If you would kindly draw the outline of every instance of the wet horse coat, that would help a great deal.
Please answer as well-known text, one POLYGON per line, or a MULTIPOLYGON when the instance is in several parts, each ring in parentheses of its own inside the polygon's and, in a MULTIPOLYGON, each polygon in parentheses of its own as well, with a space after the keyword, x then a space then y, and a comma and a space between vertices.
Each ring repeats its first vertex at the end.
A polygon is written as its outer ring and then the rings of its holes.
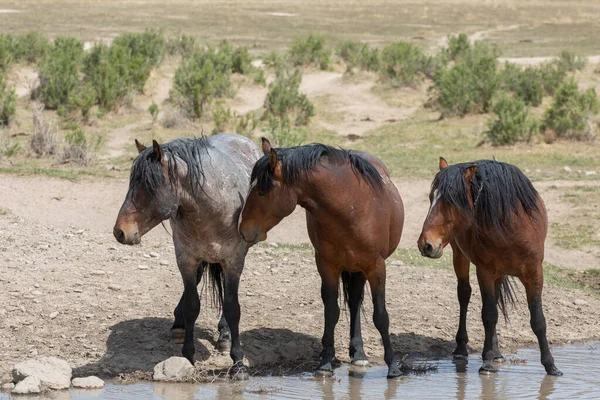
POLYGON ((247 249, 245 242, 238 233, 237 224, 245 196, 249 189, 249 179, 252 167, 261 154, 253 142, 243 136, 232 134, 220 134, 211 137, 195 139, 180 139, 161 145, 155 142, 148 149, 136 142, 140 152, 132 167, 128 193, 120 211, 114 229, 114 234, 118 241, 125 244, 138 244, 143 235, 162 221, 169 220, 172 230, 176 259, 184 283, 184 294, 175 311, 174 330, 185 329, 182 354, 193 363, 194 349, 194 325, 200 309, 200 302, 196 286, 205 271, 210 272, 217 289, 217 296, 223 301, 223 317, 218 325, 221 332, 220 342, 227 341, 231 333, 231 356, 234 362, 233 372, 245 372, 242 362, 243 355, 239 340, 239 328, 240 310, 238 299, 238 288, 247 249))

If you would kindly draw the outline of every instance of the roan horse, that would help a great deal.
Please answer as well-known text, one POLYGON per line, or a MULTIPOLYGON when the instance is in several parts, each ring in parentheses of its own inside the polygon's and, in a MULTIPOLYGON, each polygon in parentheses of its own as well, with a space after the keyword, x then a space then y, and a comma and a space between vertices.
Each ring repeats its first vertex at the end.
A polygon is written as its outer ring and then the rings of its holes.
POLYGON ((353 364, 365 365, 369 362, 364 352, 360 324, 360 311, 363 298, 365 282, 369 282, 373 298, 374 309, 373 320, 382 337, 389 378, 400 375, 398 363, 393 351, 389 335, 389 320, 385 302, 386 260, 396 248, 400 240, 404 219, 403 202, 382 161, 367 153, 342 150, 319 144, 276 149, 263 137, 263 156, 253 168, 249 193, 241 215, 239 231, 250 245, 265 240, 267 232, 292 212, 298 204, 306 210, 308 233, 315 250, 316 265, 322 280, 321 295, 324 305, 325 326, 322 341, 323 348, 317 373, 327 375, 333 374, 332 363, 335 355, 334 330, 339 318, 340 310, 338 304, 339 280, 341 274, 346 299, 350 312, 350 354, 353 364))
POLYGON ((192 364, 195 351, 194 340, 194 326, 201 307, 197 287, 205 270, 210 273, 214 289, 223 309, 223 314, 219 323, 220 335, 218 345, 222 350, 230 346, 230 354, 234 364, 230 372, 238 378, 247 378, 239 336, 240 307, 238 301, 238 288, 247 250, 246 244, 237 231, 237 224, 245 195, 249 188, 249 179, 252 167, 261 154, 259 148, 249 139, 233 134, 221 134, 210 137, 194 139, 179 139, 160 145, 155 140, 152 147, 147 148, 136 141, 139 153, 132 166, 128 193, 118 215, 114 230, 115 237, 122 244, 139 244, 142 236, 163 221, 170 220, 177 264, 183 280, 184 292, 180 301, 174 312, 175 320, 172 329, 174 334, 184 332, 182 353, 192 364))
POLYGON ((498 349, 496 332, 498 305, 507 319, 506 301, 514 301, 509 276, 516 276, 524 285, 531 318, 531 328, 537 337, 541 353, 541 362, 549 375, 563 375, 555 366, 546 335, 546 323, 542 308, 542 302, 544 243, 547 232, 547 214, 543 201, 527 177, 516 166, 490 160, 486 160, 449 166, 444 158, 440 158, 439 167, 440 171, 433 181, 430 194, 431 205, 418 240, 418 246, 423 257, 440 258, 444 248, 449 242, 453 251, 453 264, 458 281, 457 290, 460 307, 460 321, 456 337, 457 347, 453 354, 457 357, 468 357, 467 344, 466 315, 471 293, 469 281, 469 267, 472 262, 475 266, 483 301, 482 316, 485 333, 483 364, 479 371, 484 374, 496 372, 493 366, 493 359, 502 357, 498 349))

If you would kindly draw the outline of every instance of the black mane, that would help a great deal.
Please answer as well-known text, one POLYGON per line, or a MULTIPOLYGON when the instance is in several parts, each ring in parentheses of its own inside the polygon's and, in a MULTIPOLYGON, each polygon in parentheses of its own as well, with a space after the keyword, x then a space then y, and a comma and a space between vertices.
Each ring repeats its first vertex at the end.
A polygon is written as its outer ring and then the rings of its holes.
POLYGON ((439 172, 432 183, 432 189, 437 189, 439 194, 452 206, 458 209, 460 213, 471 221, 478 235, 483 231, 494 231, 500 238, 505 239, 514 232, 511 217, 512 213, 518 214, 525 212, 533 221, 540 212, 537 202, 538 194, 529 179, 515 165, 489 160, 481 160, 475 162, 452 165, 439 172), (474 165, 478 166, 471 185, 471 197, 475 203, 472 208, 467 193, 468 188, 464 178, 466 170, 474 165))
MULTIPOLYGON (((357 176, 361 176, 372 188, 381 188, 383 184, 382 178, 378 170, 368 161, 356 153, 348 150, 334 148, 323 144, 316 143, 307 145, 288 148, 276 148, 278 159, 282 161, 283 175, 283 182, 287 185, 292 185, 302 176, 306 176, 315 171, 317 166, 321 164, 325 157, 329 163, 341 165, 349 162, 353 171, 357 176)), ((252 183, 256 180, 258 190, 263 193, 267 193, 273 187, 273 171, 270 166, 269 159, 269 155, 267 154, 257 161, 252 170, 251 179, 252 183)))
MULTIPOLYGON (((188 188, 195 199, 198 199, 198 195, 205 181, 205 177, 200 158, 207 155, 207 149, 211 147, 206 138, 195 138, 177 139, 167 143, 160 145, 166 157, 169 183, 172 187, 177 187, 178 175, 178 168, 176 160, 179 159, 187 164, 187 172, 184 187, 188 188)), ((141 185, 150 196, 154 196, 161 186, 165 185, 165 177, 162 169, 162 165, 157 159, 152 146, 149 146, 138 155, 133 164, 130 176, 130 190, 139 185, 141 185)))

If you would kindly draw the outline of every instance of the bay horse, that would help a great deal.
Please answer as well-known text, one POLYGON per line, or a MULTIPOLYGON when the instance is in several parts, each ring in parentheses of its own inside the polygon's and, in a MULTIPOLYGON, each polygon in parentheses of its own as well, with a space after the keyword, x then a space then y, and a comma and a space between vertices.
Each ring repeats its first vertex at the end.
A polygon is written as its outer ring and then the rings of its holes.
POLYGON ((404 212, 402 200, 382 161, 368 153, 338 149, 321 144, 316 144, 287 148, 273 148, 267 139, 262 138, 263 157, 256 162, 251 175, 251 186, 239 221, 239 231, 249 245, 265 240, 267 233, 299 205, 305 209, 309 236, 315 250, 316 265, 322 281, 321 295, 324 306, 325 324, 317 375, 332 375, 332 363, 335 357, 334 330, 339 318, 340 310, 338 304, 340 274, 350 312, 350 341, 349 352, 353 364, 364 365, 369 363, 364 351, 360 323, 360 313, 366 280, 370 285, 374 306, 373 321, 382 337, 389 378, 400 375, 398 360, 394 354, 389 334, 389 319, 385 304, 386 260, 398 246, 403 228, 404 212))
POLYGON ((146 147, 135 140, 139 153, 132 166, 128 192, 118 215, 113 232, 118 242, 130 245, 139 244, 143 235, 165 220, 170 222, 177 263, 184 284, 184 292, 174 312, 175 319, 172 329, 175 337, 183 335, 182 353, 193 365, 195 352, 194 339, 194 326, 201 307, 197 287, 205 271, 210 274, 217 299, 222 306, 223 312, 218 326, 220 334, 217 344, 223 351, 230 346, 230 355, 234 364, 230 372, 238 378, 247 378, 239 336, 240 307, 238 300, 238 288, 247 250, 246 243, 238 233, 237 224, 245 196, 249 189, 249 179, 252 167, 261 154, 257 146, 250 140, 242 136, 233 134, 220 134, 214 136, 190 139, 179 139, 160 145, 154 140, 152 146, 146 147))
POLYGON ((507 320, 506 302, 514 302, 509 276, 517 277, 524 285, 531 318, 530 325, 538 340, 541 354, 541 361, 548 375, 563 375, 555 366, 546 335, 546 323, 542 308, 542 303, 544 244, 548 228, 547 214, 544 203, 530 181, 516 166, 492 160, 483 160, 449 166, 445 158, 439 158, 439 170, 433 181, 430 193, 430 207, 417 245, 423 257, 440 258, 445 247, 450 243, 453 253, 453 263, 458 282, 457 291, 460 307, 459 327, 456 337, 457 347, 453 354, 457 358, 468 357, 467 344, 466 316, 471 294, 469 279, 470 262, 474 264, 483 301, 482 318, 485 331, 483 354, 483 364, 479 372, 483 374, 494 373, 493 360, 503 357, 499 352, 496 331, 499 307, 507 320))

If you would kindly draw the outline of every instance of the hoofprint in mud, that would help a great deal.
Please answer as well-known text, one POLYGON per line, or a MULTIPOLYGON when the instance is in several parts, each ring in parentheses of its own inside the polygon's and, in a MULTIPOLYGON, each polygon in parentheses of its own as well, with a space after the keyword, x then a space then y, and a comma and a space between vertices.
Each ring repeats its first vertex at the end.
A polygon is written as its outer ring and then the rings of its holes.
MULTIPOLYGON (((8 212, 0 217, 0 336, 0 382, 11 381, 10 370, 13 364, 32 358, 52 355, 68 360, 74 368, 73 376, 115 377, 122 373, 142 371, 132 376, 151 377, 154 366, 172 356, 181 356, 181 345, 173 344, 170 334, 173 307, 182 292, 181 279, 174 260, 172 240, 164 231, 147 236, 140 247, 116 246, 108 225, 103 231, 60 228, 39 224, 8 212)), ((321 348, 322 308, 320 297, 320 280, 314 264, 312 250, 307 247, 261 245, 250 249, 240 287, 241 319, 241 339, 247 361, 254 373, 269 371, 276 372, 296 367, 293 371, 312 370, 321 348)), ((453 350, 458 314, 455 277, 452 268, 416 267, 395 260, 388 267, 387 297, 392 343, 397 354, 420 354, 427 357, 448 357, 453 350)), ((576 342, 600 337, 600 299, 581 291, 546 284, 544 290, 544 310, 548 319, 548 337, 552 344, 576 342)), ((204 370, 230 368, 230 357, 215 350, 219 312, 207 307, 201 312, 196 328, 196 368, 204 370)), ((499 348, 507 355, 517 347, 535 344, 536 338, 531 332, 523 291, 519 284, 517 309, 510 311, 510 323, 498 323, 499 348)), ((467 321, 471 348, 481 351, 484 336, 479 313, 481 304, 474 275, 471 280, 474 296, 467 321)), ((382 352, 379 334, 369 322, 373 309, 367 300, 363 317, 363 337, 366 353, 373 362, 382 352)), ((342 312, 336 331, 336 352, 341 361, 349 361, 347 354, 348 317, 342 312)))

